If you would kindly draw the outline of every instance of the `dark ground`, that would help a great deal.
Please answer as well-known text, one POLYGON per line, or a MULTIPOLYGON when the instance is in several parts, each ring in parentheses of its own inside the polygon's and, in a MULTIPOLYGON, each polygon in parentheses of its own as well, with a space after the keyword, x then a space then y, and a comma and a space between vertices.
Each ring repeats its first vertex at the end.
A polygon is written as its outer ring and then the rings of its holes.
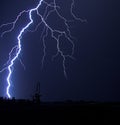
POLYGON ((20 124, 23 125, 65 125, 83 125, 87 123, 88 124, 102 124, 100 125, 107 124, 112 124, 117 125, 115 124, 120 124, 120 103, 103 103, 87 102, 79 101, 81 102, 76 102, 68 101, 64 102, 44 103, 37 103, 32 101, 22 100, 5 100, 1 99, 0 102, 0 125, 1 125, 2 122, 3 125, 9 123, 11 125, 15 124, 16 125, 20 124))

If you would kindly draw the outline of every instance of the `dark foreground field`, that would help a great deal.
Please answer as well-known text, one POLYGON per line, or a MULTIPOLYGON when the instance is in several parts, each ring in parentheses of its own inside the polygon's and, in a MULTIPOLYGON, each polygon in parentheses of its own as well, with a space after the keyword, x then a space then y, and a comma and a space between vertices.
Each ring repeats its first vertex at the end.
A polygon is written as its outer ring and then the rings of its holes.
POLYGON ((26 125, 70 125, 83 125, 87 123, 88 124, 97 124, 95 125, 102 124, 110 124, 108 125, 112 124, 117 125, 115 124, 120 124, 120 103, 101 103, 81 102, 71 102, 47 103, 36 103, 32 101, 19 100, 1 100, 0 103, 0 125, 4 125, 9 123, 11 125, 19 125, 17 124, 26 125))

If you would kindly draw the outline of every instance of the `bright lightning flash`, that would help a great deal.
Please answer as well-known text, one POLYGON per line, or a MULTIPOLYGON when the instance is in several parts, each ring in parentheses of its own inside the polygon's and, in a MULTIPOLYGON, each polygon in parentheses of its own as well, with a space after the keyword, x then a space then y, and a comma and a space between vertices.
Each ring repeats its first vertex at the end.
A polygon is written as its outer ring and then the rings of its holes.
MULTIPOLYGON (((11 84, 11 76, 13 71, 13 67, 16 60, 19 56, 21 52, 21 41, 23 34, 27 29, 28 32, 28 27, 29 29, 30 25, 34 23, 34 20, 32 14, 34 12, 36 12, 38 16, 39 16, 41 20, 36 27, 34 31, 30 31, 33 32, 35 32, 41 24, 44 24, 44 28, 41 37, 42 37, 43 45, 44 49, 43 50, 44 54, 42 60, 42 67, 43 65, 46 54, 46 50, 45 39, 47 36, 49 31, 51 32, 51 36, 55 41, 56 39, 57 45, 57 52, 53 57, 52 59, 54 59, 59 53, 63 59, 62 63, 63 69, 63 71, 66 78, 67 76, 65 62, 67 57, 74 59, 73 56, 74 52, 74 48, 73 37, 72 37, 70 32, 70 28, 68 24, 70 22, 66 18, 61 15, 59 11, 60 8, 61 7, 56 4, 56 0, 53 0, 53 2, 49 3, 44 0, 40 0, 36 7, 32 9, 26 10, 22 10, 24 11, 20 12, 16 19, 13 22, 1 25, 0 28, 3 28, 9 25, 13 25, 12 26, 9 30, 5 31, 1 34, 1 38, 2 37, 7 33, 12 32, 15 27, 17 22, 21 16, 25 13, 28 13, 30 22, 29 21, 24 28, 23 26, 18 36, 17 37, 17 45, 14 46, 11 50, 9 54, 9 59, 5 65, 6 65, 0 72, 0 73, 6 70, 8 71, 8 74, 6 80, 7 81, 6 94, 8 98, 11 98, 10 90, 11 84), (54 11, 59 17, 59 18, 63 20, 67 31, 63 31, 55 29, 48 24, 47 22, 48 16, 50 16, 54 11), (65 55, 61 49, 59 44, 60 40, 60 37, 64 37, 70 42, 72 46, 72 50, 70 54, 66 55, 65 55), (43 4, 46 6, 45 11, 43 15, 39 13, 39 9, 42 4, 43 4), (54 33, 58 33, 60 35, 56 36, 54 35, 54 33), (50 10, 48 10, 49 7, 53 8, 50 10)), ((70 0, 72 1, 70 10, 71 14, 74 19, 74 20, 78 20, 82 22, 86 22, 86 20, 84 20, 75 16, 74 12, 73 14, 73 9, 75 2, 74 4, 74 0, 70 0)))

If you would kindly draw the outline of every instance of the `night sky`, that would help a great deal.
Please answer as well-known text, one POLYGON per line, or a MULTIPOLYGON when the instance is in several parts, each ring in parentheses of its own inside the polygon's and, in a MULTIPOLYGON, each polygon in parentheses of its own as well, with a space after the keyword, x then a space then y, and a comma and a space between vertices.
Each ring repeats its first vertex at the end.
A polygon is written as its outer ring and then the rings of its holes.
MULTIPOLYGON (((41 70, 41 62, 43 54, 43 46, 42 41, 40 37, 43 27, 42 25, 35 33, 25 32, 22 41, 22 51, 19 57, 25 65, 25 71, 18 60, 16 60, 11 80, 12 84, 10 91, 11 95, 18 99, 19 98, 28 99, 26 98, 31 98, 35 91, 36 83, 40 80, 41 86, 42 101, 55 101, 74 100, 97 101, 120 101, 120 47, 119 49, 120 41, 120 35, 119 37, 120 29, 120 13, 119 4, 112 0, 75 0, 75 6, 73 10, 76 16, 87 19, 88 23, 82 23, 79 21, 73 21, 70 25, 71 34, 77 39, 74 41, 75 45, 75 51, 74 56, 76 60, 72 60, 68 58, 66 61, 66 70, 68 78, 66 79, 64 76, 62 64, 62 58, 59 56, 52 61, 51 58, 56 52, 56 42, 48 36, 46 39, 46 55, 44 63, 44 66, 41 70)), ((0 0, 0 24, 10 22, 14 20, 19 12, 25 9, 26 10, 32 8, 36 6, 39 0, 0 0)), ((4 64, 7 62, 10 50, 17 42, 16 38, 22 26, 25 26, 28 20, 27 15, 24 15, 18 22, 15 29, 10 33, 6 34, 3 38, 0 38, 0 69, 2 69, 4 64)), ((61 8, 60 13, 63 13, 63 16, 70 20, 72 18, 69 13, 70 5, 72 0, 56 0, 56 2, 61 8)), ((5 96, 6 86, 6 77, 8 72, 4 70, 4 72, 0 74, 0 96, 5 96)), ((55 28, 63 28, 64 30, 64 25, 58 19, 54 13, 49 20, 49 24, 55 28)), ((61 41, 61 49, 66 53, 70 52, 71 48, 68 42, 63 39, 61 41)), ((4 30, 4 28, 0 29, 0 35, 4 30)), ((43 10, 44 12, 44 7, 41 6, 41 14, 43 10)), ((36 22, 38 20, 34 14, 34 19, 36 18, 36 22)), ((35 27, 32 25, 31 29, 35 27)), ((53 0, 47 0, 49 2, 53 0)))

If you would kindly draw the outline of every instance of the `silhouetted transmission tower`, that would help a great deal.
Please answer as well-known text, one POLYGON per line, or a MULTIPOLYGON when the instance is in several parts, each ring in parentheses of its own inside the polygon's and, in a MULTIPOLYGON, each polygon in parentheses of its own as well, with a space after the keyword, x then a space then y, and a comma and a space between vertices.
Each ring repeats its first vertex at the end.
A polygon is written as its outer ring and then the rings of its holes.
POLYGON ((36 87, 35 93, 33 97, 33 101, 37 103, 40 103, 41 100, 40 99, 41 96, 40 91, 40 82, 37 82, 36 87))

